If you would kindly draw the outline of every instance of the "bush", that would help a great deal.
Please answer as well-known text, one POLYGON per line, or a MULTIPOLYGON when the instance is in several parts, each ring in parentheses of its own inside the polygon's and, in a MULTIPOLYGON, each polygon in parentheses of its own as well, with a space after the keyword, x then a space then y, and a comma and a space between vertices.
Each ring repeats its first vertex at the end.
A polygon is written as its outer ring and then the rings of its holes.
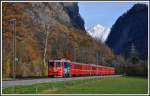
POLYGON ((145 68, 144 64, 131 64, 127 66, 126 65, 125 71, 127 75, 138 76, 147 76, 148 75, 148 71, 146 67, 145 68))

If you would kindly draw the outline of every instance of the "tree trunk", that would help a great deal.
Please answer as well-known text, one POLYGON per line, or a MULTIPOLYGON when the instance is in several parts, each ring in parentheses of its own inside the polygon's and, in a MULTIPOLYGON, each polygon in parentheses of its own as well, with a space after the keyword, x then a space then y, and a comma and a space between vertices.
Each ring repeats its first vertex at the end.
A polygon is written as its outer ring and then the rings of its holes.
POLYGON ((49 26, 45 25, 45 30, 46 36, 45 37, 44 48, 43 61, 43 73, 45 73, 45 70, 44 72, 46 65, 46 57, 47 51, 48 39, 48 34, 49 36, 48 31, 48 27, 49 26))

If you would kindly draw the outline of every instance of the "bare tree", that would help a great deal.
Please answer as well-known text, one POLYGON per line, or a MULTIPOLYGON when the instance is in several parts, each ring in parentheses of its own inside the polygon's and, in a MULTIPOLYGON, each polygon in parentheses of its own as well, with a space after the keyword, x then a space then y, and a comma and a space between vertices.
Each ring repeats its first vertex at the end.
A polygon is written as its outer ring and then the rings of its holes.
POLYGON ((47 51, 48 39, 49 34, 48 29, 49 31, 49 27, 46 23, 44 27, 46 28, 44 28, 45 30, 45 38, 44 47, 43 60, 44 68, 46 65, 46 57, 47 51))

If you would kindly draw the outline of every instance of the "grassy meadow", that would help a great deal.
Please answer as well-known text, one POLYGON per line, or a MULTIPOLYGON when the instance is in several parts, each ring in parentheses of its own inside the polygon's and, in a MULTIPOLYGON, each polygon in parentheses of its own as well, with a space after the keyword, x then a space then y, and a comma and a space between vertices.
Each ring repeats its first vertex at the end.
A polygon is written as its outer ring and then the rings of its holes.
POLYGON ((10 87, 3 89, 3 94, 14 94, 12 93, 21 94, 147 94, 148 90, 148 81, 146 78, 138 77, 112 77, 110 78, 101 78, 93 79, 77 80, 67 81, 59 82, 41 83, 30 85, 22 86, 18 86, 10 87))

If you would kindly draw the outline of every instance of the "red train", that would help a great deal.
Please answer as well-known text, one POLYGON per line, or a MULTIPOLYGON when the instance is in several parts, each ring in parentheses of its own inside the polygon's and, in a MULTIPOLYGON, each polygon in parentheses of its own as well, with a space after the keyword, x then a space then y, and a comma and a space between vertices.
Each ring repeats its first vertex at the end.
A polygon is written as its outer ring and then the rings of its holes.
POLYGON ((112 67, 101 66, 92 64, 87 64, 72 62, 68 60, 63 60, 64 59, 60 60, 50 60, 48 63, 48 75, 52 77, 57 76, 65 77, 80 76, 86 76, 90 75, 88 76, 101 75, 111 75, 115 74, 115 69, 112 67))

